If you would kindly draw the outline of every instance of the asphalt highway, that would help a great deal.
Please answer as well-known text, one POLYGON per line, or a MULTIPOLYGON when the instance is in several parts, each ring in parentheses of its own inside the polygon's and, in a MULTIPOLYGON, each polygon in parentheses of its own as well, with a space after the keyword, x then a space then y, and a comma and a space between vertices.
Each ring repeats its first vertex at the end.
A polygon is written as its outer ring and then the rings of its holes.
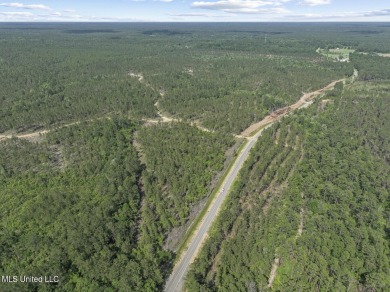
MULTIPOLYGON (((322 89, 309 93, 304 94, 299 101, 289 107, 289 111, 273 115, 268 115, 263 120, 258 123, 256 123, 254 128, 250 127, 241 134, 246 133, 250 136, 253 131, 257 128, 264 127, 253 136, 248 138, 247 144, 244 147, 239 154, 232 167, 220 187, 216 196, 210 205, 206 214, 191 239, 186 250, 174 268, 172 273, 167 282, 165 288, 165 292, 181 292, 185 276, 191 263, 192 263, 201 247, 213 222, 217 216, 222 204, 245 161, 248 157, 252 148, 265 129, 269 127, 283 116, 287 115, 291 111, 309 106, 314 98, 333 88, 337 82, 344 82, 345 78, 340 80, 334 81, 322 89)), ((358 71, 355 70, 351 80, 354 81, 358 75, 358 71)))
POLYGON ((234 181, 253 147, 260 136, 265 129, 272 125, 271 123, 251 137, 248 140, 246 144, 239 154, 232 167, 221 185, 215 198, 208 208, 207 212, 189 243, 187 248, 180 260, 176 265, 166 284, 165 289, 166 292, 181 292, 184 279, 190 265, 193 261, 202 245, 213 222, 217 216, 222 204, 226 197, 234 181))

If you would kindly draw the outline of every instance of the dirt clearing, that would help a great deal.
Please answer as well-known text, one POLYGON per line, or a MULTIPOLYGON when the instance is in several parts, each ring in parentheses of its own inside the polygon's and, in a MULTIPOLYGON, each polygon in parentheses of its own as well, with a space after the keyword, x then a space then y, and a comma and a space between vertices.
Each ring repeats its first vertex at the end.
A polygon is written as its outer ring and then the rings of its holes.
POLYGON ((334 81, 323 88, 309 93, 305 93, 297 102, 289 106, 281 108, 273 112, 265 117, 261 121, 251 125, 240 134, 240 136, 247 137, 251 136, 257 131, 269 124, 277 120, 295 110, 304 107, 312 102, 314 98, 329 90, 333 89, 336 84, 345 80, 346 79, 339 79, 341 80, 334 81))

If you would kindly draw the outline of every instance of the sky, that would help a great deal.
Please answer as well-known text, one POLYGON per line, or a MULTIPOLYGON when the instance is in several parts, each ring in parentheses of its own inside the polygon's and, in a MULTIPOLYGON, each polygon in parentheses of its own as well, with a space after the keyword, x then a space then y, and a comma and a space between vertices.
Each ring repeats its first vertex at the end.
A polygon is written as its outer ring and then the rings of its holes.
POLYGON ((262 22, 306 22, 330 21, 337 22, 347 21, 366 22, 385 22, 390 21, 390 0, 40 0, 25 0, 21 2, 4 2, 0 2, 0 22, 60 22, 146 22, 262 22))

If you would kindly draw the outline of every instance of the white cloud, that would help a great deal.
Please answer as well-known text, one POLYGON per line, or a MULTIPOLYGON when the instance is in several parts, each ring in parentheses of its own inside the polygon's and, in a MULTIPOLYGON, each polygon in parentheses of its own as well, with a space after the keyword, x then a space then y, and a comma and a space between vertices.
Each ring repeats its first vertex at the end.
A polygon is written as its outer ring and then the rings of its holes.
POLYGON ((331 3, 331 0, 304 0, 304 1, 300 3, 303 5, 313 6, 326 5, 331 3))
POLYGON ((218 10, 230 13, 253 14, 276 14, 287 13, 288 11, 281 7, 274 7, 279 6, 284 2, 288 2, 288 0, 274 1, 252 0, 221 0, 214 2, 208 2, 204 1, 200 2, 194 2, 190 5, 194 8, 206 9, 213 10, 218 10))
POLYGON ((390 16, 390 9, 383 9, 381 10, 370 11, 360 12, 336 13, 337 14, 298 14, 288 15, 284 17, 286 18, 296 20, 296 19, 305 20, 317 20, 322 19, 320 20, 338 19, 345 20, 371 18, 373 17, 390 16))
POLYGON ((272 8, 266 9, 248 8, 239 8, 235 9, 226 9, 223 11, 230 13, 250 14, 281 14, 288 13, 288 10, 281 8, 272 8))
MULTIPOLYGON (((150 0, 153 2, 162 2, 169 3, 175 1, 173 0, 150 0)), ((147 0, 130 0, 128 1, 135 2, 147 2, 147 0)))
POLYGON ((228 18, 234 16, 234 15, 221 14, 205 13, 168 13, 168 15, 176 17, 199 17, 216 18, 228 18))
POLYGON ((15 2, 13 3, 1 3, 0 6, 16 8, 28 9, 41 10, 51 10, 49 7, 41 4, 34 4, 28 5, 20 3, 15 2))
POLYGON ((22 18, 28 17, 32 17, 35 15, 29 12, 0 12, 0 15, 8 16, 13 17, 24 17, 22 18))
POLYGON ((362 16, 365 17, 382 16, 389 16, 390 14, 390 9, 382 9, 384 10, 379 10, 367 12, 364 12, 362 16))

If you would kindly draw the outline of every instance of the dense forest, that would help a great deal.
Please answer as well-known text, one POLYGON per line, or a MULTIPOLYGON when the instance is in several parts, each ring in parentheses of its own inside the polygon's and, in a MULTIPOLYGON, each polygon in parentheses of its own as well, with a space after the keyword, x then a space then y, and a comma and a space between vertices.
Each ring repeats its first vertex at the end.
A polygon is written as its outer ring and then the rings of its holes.
MULTIPOLYGON (((157 127, 143 128, 138 135, 145 156, 146 166, 140 162, 138 154, 132 143, 137 125, 123 118, 92 121, 66 127, 50 132, 44 141, 38 144, 15 138, 0 142, 0 171, 2 207, 1 212, 1 252, 9 256, 2 258, 0 269, 2 274, 28 275, 53 273, 62 279, 57 289, 65 291, 80 291, 85 290, 104 291, 111 289, 123 291, 131 288, 138 291, 155 290, 162 286, 172 263, 173 252, 164 250, 167 233, 174 227, 187 222, 191 206, 208 195, 208 189, 211 179, 223 168, 226 149, 233 144, 232 138, 204 132, 186 124, 161 125, 157 127), (177 140, 173 144, 172 137, 177 140)), ((38 286, 21 284, 9 287, 11 291, 31 291, 38 286)))
POLYGON ((205 133, 198 129, 182 123, 175 123, 166 125, 162 124, 156 127, 145 127, 139 133, 138 139, 143 148, 142 152, 145 156, 146 173, 143 179, 145 191, 151 198, 147 198, 154 207, 164 229, 185 223, 192 205, 204 197, 208 192, 208 187, 214 176, 223 168, 225 157, 225 152, 229 146, 232 146, 233 138, 211 133, 205 133))
POLYGON ((359 74, 354 82, 340 83, 311 107, 288 116, 263 133, 244 167, 205 245, 187 278, 188 291, 259 291, 271 287, 277 291, 349 290, 384 291, 390 289, 389 234, 390 129, 389 120, 390 59, 377 54, 389 52, 390 27, 379 24, 244 24, 144 23, 122 24, 1 24, 0 47, 0 184, 0 271, 1 275, 58 275, 61 282, 44 285, 30 283, 0 284, 0 291, 161 291, 178 255, 178 248, 231 163, 244 139, 233 136, 277 109, 294 103, 305 93, 321 88, 333 81, 352 76, 355 68, 359 74), (338 47, 351 49, 350 62, 339 62, 317 52, 318 48, 333 49, 338 47), (32 136, 19 135, 41 132, 32 136))
MULTIPOLYGON (((138 184, 142 169, 138 161, 136 152, 129 142, 135 125, 125 120, 84 124, 62 129, 48 135, 48 142, 37 145, 16 138, 2 143, 1 160, 2 168, 1 209, 1 253, 9 256, 1 258, 1 274, 29 275, 53 273, 61 278, 61 285, 64 290, 104 290, 111 287, 115 288, 126 287, 133 282, 126 274, 133 274, 132 270, 139 270, 142 263, 133 250, 137 248, 139 209, 141 196, 138 184), (124 273, 117 277, 120 270, 124 273)), ((18 283, 18 286, 7 286, 10 290, 29 291, 34 290, 34 284, 18 283)))
POLYGON ((187 286, 190 291, 262 291, 268 288, 277 291, 386 291, 390 289, 390 262, 389 258, 390 250, 389 218, 390 210, 390 151, 389 114, 387 109, 390 105, 389 82, 384 80, 389 67, 380 67, 383 71, 374 73, 371 65, 378 61, 378 57, 359 55, 353 58, 364 74, 360 79, 367 80, 367 75, 371 81, 360 81, 344 87, 341 83, 321 101, 314 104, 311 109, 287 118, 267 131, 254 150, 221 214, 209 240, 205 246, 187 278, 187 286))
POLYGON ((185 24, 179 26, 172 24, 106 24, 104 28, 96 24, 86 24, 82 26, 60 24, 54 25, 32 24, 28 26, 4 24, 0 27, 3 40, 1 44, 3 51, 1 58, 2 69, 0 73, 3 83, 0 94, 0 117, 2 121, 0 131, 13 130, 21 131, 104 115, 125 114, 137 119, 155 117, 156 113, 153 105, 159 97, 159 93, 165 93, 160 103, 165 112, 180 118, 200 121, 208 128, 228 133, 238 133, 274 109, 290 104, 304 92, 320 88, 335 80, 353 73, 353 64, 335 62, 315 52, 317 48, 346 46, 367 52, 386 52, 386 38, 390 33, 390 29, 379 24, 365 25, 317 25, 279 24, 274 26, 247 24, 236 24, 235 29, 227 29, 223 24, 185 24), (139 83, 139 75, 145 78, 139 83))

